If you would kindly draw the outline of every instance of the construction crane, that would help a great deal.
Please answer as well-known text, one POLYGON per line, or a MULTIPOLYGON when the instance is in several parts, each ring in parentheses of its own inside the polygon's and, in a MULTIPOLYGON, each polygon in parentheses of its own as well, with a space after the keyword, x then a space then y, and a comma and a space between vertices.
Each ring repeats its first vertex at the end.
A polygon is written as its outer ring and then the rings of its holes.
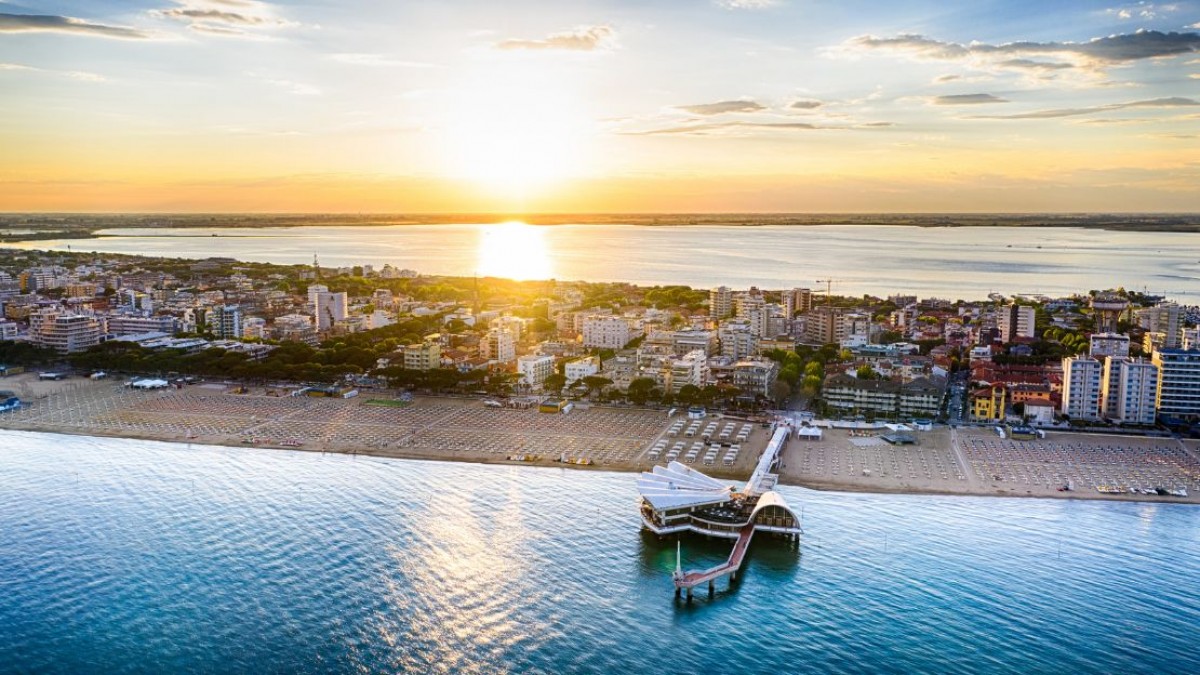
POLYGON ((831 279, 818 279, 815 283, 822 284, 826 284, 827 288, 826 293, 827 303, 826 301, 827 306, 831 304, 831 294, 832 284, 839 280, 831 279))

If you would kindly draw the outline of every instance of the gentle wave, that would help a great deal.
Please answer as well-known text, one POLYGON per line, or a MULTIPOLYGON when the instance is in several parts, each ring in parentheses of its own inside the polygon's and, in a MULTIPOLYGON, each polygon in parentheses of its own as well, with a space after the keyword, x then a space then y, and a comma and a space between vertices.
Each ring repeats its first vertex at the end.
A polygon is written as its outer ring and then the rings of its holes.
MULTIPOLYGON (((765 536, 754 541, 741 582, 687 603, 674 600, 670 582, 676 547, 638 530, 631 474, 410 461, 0 431, 0 671, 52 673, 97 672, 650 672, 1184 672, 1200 670, 1193 642, 1200 619, 1200 509, 1186 505, 828 493, 782 487, 790 502, 803 508, 806 534, 799 551, 765 536)), ((688 536, 683 542, 684 565, 695 568, 724 558, 729 543, 688 536)))

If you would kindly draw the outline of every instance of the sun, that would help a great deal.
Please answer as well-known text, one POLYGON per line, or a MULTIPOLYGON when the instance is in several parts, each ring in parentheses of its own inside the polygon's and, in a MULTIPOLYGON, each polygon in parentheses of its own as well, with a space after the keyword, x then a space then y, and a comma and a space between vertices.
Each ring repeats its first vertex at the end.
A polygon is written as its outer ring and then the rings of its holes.
POLYGON ((536 196, 559 182, 579 174, 584 163, 583 154, 587 123, 570 88, 555 82, 555 78, 539 71, 535 64, 517 61, 493 67, 474 75, 458 89, 455 103, 445 119, 443 127, 443 151, 449 173, 455 178, 468 181, 498 196, 517 200, 536 196))
POLYGON ((539 280, 554 278, 552 258, 546 240, 546 228, 515 221, 480 227, 477 262, 477 274, 518 280, 539 280))

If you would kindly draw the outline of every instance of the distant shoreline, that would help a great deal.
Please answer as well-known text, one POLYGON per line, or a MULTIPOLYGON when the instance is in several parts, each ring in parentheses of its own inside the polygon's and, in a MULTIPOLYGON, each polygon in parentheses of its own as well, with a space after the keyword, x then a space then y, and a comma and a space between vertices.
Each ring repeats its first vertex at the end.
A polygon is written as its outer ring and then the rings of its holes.
POLYGON ((181 229, 245 229, 319 227, 370 227, 493 224, 515 221, 538 226, 573 225, 622 225, 643 227, 884 226, 934 228, 991 227, 1022 228, 1068 228, 1139 232, 1200 232, 1200 214, 856 214, 850 213, 798 214, 411 214, 26 214, 0 214, 0 242, 29 242, 48 239, 78 239, 103 238, 97 232, 110 229, 176 228, 181 229), (24 230, 29 233, 5 235, 6 228, 24 230))

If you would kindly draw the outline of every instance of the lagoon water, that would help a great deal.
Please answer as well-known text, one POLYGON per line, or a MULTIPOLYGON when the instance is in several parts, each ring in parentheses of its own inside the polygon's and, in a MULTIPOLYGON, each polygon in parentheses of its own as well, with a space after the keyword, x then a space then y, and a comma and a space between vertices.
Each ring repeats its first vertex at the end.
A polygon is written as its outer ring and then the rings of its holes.
MULTIPOLYGON (((0 672, 72 673, 245 672, 806 672, 1135 673, 1200 671, 1200 508, 1176 505, 1020 499, 822 493, 784 486, 788 500, 803 510, 806 535, 799 551, 765 537, 754 540, 741 583, 682 604, 670 592, 675 546, 639 532, 632 474, 412 461, 0 431, 0 672)), ((727 554, 728 544, 684 537, 685 566, 709 565, 727 554)))
POLYGON ((655 227, 624 225, 567 225, 543 226, 465 224, 274 228, 118 229, 102 231, 100 239, 31 241, 20 247, 197 258, 222 255, 246 261, 309 265, 316 253, 324 266, 391 265, 427 274, 597 281, 625 281, 640 284, 782 288, 801 287, 824 288, 818 279, 834 279, 833 292, 845 295, 911 293, 926 297, 984 299, 990 292, 1060 294, 1119 287, 1162 294, 1190 304, 1200 304, 1200 234, 1114 231, 1074 228, 964 227, 946 228, 852 225, 808 226, 711 226, 655 227))

